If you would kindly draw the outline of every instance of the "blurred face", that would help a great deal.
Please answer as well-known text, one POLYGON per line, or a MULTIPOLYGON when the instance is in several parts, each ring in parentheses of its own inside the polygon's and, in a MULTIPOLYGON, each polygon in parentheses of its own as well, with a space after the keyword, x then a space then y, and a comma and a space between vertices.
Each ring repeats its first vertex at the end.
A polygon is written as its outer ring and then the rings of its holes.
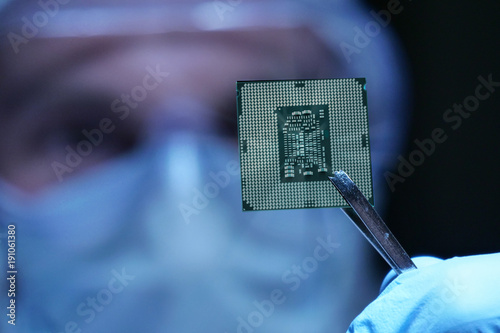
POLYGON ((328 77, 335 73, 333 57, 317 38, 306 28, 243 31, 174 33, 142 36, 34 39, 17 56, 5 49, 3 63, 5 74, 0 87, 4 92, 0 114, 0 176, 26 191, 33 192, 68 178, 131 149, 148 134, 148 124, 155 123, 158 119, 171 124, 170 129, 180 126, 190 129, 232 133, 235 128, 235 80, 310 78, 328 77))

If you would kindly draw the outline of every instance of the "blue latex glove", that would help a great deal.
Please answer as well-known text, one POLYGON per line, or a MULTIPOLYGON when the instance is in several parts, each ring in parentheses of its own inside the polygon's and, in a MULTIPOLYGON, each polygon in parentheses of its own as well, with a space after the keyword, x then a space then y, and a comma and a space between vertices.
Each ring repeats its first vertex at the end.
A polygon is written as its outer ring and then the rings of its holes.
POLYGON ((379 332, 383 333, 400 332, 410 333, 435 332, 451 332, 455 333, 468 332, 500 332, 500 253, 463 257, 458 257, 447 260, 426 257, 414 258, 418 270, 408 272, 396 277, 394 272, 390 272, 384 281, 381 294, 353 321, 349 328, 348 332, 379 332))

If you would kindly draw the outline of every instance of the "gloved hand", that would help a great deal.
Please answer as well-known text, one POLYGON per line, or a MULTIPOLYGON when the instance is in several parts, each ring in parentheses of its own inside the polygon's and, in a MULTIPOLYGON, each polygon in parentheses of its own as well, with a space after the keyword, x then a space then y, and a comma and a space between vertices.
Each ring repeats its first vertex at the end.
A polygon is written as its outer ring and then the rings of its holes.
POLYGON ((351 323, 348 332, 362 333, 369 332, 391 333, 396 332, 415 333, 430 332, 434 333, 449 332, 457 333, 474 332, 488 333, 493 332, 500 332, 500 253, 463 257, 458 257, 443 261, 435 258, 425 257, 415 258, 414 262, 419 269, 408 272, 396 277, 394 272, 390 272, 384 281, 381 294, 351 323))

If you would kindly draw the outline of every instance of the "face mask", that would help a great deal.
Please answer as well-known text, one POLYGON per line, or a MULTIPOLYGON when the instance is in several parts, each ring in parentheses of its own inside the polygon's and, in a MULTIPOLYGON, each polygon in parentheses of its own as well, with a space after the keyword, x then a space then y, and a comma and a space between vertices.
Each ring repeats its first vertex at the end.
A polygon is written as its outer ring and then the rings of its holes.
MULTIPOLYGON (((1 233, 7 233, 8 225, 16 226, 16 332, 200 332, 276 332, 333 331, 345 329, 371 295, 362 296, 360 285, 367 286, 365 242, 338 210, 328 209, 242 213, 237 145, 209 136, 199 136, 189 132, 177 132, 144 145, 129 154, 54 186, 35 198, 27 200, 8 184, 2 183, 0 189, 1 233), (358 301, 352 302, 354 293, 358 301)), ((3 333, 12 328, 4 314, 0 327, 3 333)), ((6 272, 6 260, 1 260, 1 269, 6 272)), ((2 294, 9 288, 3 279, 2 294)))

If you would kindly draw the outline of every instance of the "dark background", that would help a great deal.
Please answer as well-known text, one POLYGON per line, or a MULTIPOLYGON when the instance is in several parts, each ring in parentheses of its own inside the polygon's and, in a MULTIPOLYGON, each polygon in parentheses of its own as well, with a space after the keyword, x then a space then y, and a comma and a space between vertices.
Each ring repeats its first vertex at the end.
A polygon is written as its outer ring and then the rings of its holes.
MULTIPOLYGON (((411 126, 403 156, 407 159, 410 153, 418 147, 412 141, 430 138, 433 128, 443 128, 449 137, 445 142, 437 145, 434 153, 427 157, 403 183, 397 183, 390 197, 390 207, 384 217, 393 232, 411 256, 420 255, 434 255, 442 258, 496 252, 500 252, 500 193, 500 152, 500 87, 487 99, 481 102, 478 109, 455 130, 443 120, 443 113, 455 103, 462 103, 467 96, 473 95, 480 75, 486 78, 492 73, 493 81, 500 82, 500 1, 450 1, 416 1, 402 0, 403 11, 392 18, 391 25, 398 35, 409 62, 412 95, 411 106, 411 126)), ((367 0, 368 7, 375 10, 386 9, 388 1, 367 0)), ((387 270, 387 265, 378 258, 382 270, 387 270)), ((399 161, 395 161, 392 172, 396 173, 399 161)))

